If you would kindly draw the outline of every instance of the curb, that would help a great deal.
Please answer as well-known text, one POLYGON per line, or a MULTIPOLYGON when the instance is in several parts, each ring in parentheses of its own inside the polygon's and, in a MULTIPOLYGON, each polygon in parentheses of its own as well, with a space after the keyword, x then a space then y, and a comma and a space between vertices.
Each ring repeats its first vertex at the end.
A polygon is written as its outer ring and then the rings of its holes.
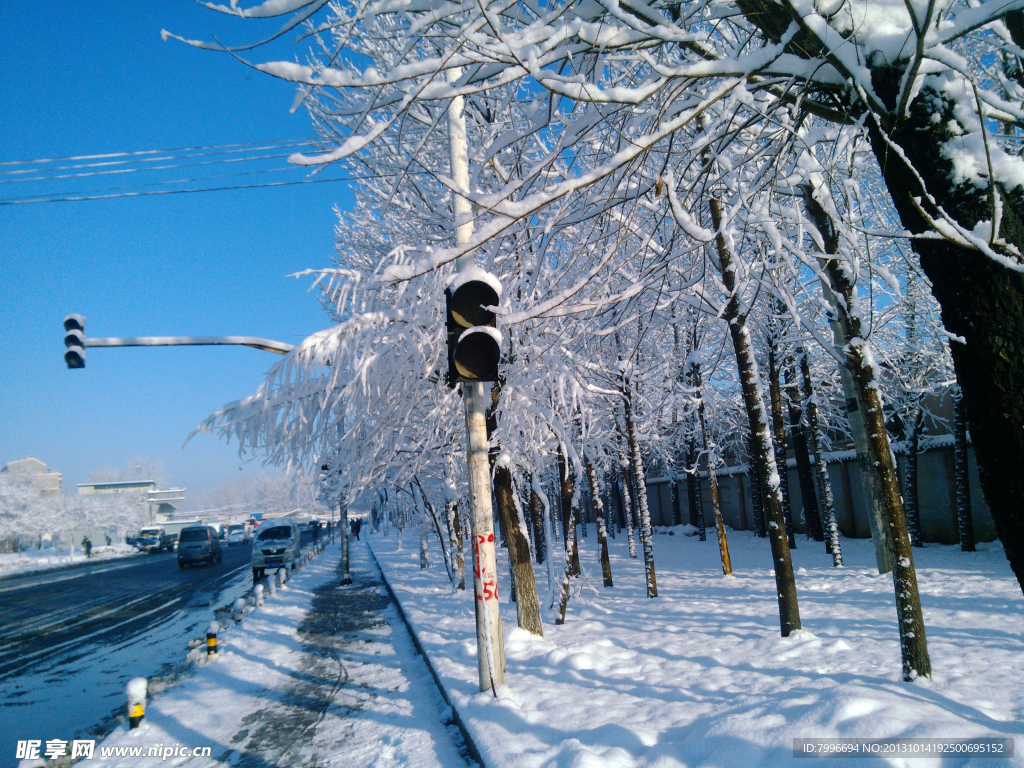
POLYGON ((425 652, 413 627, 406 614, 402 604, 393 590, 377 560, 376 556, 368 542, 364 542, 366 548, 374 565, 377 569, 383 583, 409 633, 415 647, 417 651, 423 659, 443 699, 449 707, 452 713, 452 720, 459 730, 463 738, 470 756, 483 768, 487 768, 475 743, 456 708, 450 699, 442 682, 429 657, 425 652))

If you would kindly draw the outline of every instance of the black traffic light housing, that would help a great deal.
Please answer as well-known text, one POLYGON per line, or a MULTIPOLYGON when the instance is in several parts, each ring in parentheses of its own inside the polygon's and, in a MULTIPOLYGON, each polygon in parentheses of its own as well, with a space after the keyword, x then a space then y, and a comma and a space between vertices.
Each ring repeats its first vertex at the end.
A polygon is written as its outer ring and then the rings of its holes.
POLYGON ((66 332, 64 340, 67 349, 64 356, 68 369, 79 369, 85 367, 85 317, 77 314, 71 314, 65 317, 63 324, 66 332))
POLYGON ((496 315, 485 307, 498 305, 500 301, 500 283, 491 275, 481 269, 474 269, 467 275, 459 275, 445 291, 448 350, 448 386, 453 387, 459 383, 471 383, 497 380, 501 351, 501 334, 496 328, 496 315))

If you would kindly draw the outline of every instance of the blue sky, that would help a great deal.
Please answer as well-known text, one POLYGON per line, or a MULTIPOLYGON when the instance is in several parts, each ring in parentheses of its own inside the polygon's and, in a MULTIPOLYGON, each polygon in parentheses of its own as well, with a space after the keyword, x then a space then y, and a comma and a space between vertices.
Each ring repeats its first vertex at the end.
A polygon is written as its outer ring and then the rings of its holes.
MULTIPOLYGON (((66 491, 87 480, 90 470, 122 466, 139 454, 164 461, 170 482, 195 492, 265 471, 259 460, 240 461, 236 445, 201 435, 182 447, 189 432, 213 410, 256 389, 276 356, 245 348, 88 349, 86 369, 70 371, 64 365, 62 317, 73 311, 87 316, 87 336, 194 335, 253 335, 295 343, 328 323, 306 279, 287 278, 291 272, 329 265, 336 206, 350 207, 352 194, 344 181, 265 189, 24 205, 0 205, 0 403, 0 464, 32 454, 63 475, 66 491)), ((288 114, 295 90, 224 55, 160 40, 161 27, 194 39, 249 42, 279 27, 280 20, 258 23, 225 17, 188 0, 147 3, 107 0, 102 3, 9 2, 0 4, 0 164, 0 171, 25 168, 9 162, 46 158, 311 138, 313 133, 305 111, 288 114)), ((121 176, 18 184, 0 172, 0 199, 140 183, 121 176)), ((291 33, 276 49, 248 54, 255 59, 306 57, 291 33)), ((270 180, 303 179, 303 170, 273 173, 270 180)), ((284 159, 264 162, 282 168, 284 159)))

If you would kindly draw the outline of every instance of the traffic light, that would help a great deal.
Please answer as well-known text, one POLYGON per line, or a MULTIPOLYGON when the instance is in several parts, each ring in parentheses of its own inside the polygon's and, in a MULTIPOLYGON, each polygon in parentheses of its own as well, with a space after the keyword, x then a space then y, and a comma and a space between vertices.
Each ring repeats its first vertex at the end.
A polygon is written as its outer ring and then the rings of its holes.
POLYGON ((85 367, 85 317, 77 314, 71 314, 66 316, 63 323, 66 332, 64 340, 67 349, 64 356, 68 369, 77 369, 85 367))
POLYGON ((501 349, 502 335, 496 328, 495 313, 485 307, 498 305, 500 300, 501 284, 493 275, 479 268, 474 268, 458 274, 445 292, 449 366, 448 385, 453 388, 457 383, 470 383, 497 380, 501 349))

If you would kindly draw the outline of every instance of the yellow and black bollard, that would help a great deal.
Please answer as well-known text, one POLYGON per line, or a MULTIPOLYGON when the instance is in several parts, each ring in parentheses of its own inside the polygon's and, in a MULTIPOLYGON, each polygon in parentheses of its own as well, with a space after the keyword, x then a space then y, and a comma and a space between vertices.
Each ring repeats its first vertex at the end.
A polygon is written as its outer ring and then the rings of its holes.
POLYGON ((128 702, 129 728, 136 729, 144 718, 144 711, 148 686, 146 678, 139 677, 131 680, 126 687, 126 691, 128 702))
POLYGON ((216 661, 218 653, 218 647, 217 634, 219 630, 219 623, 216 621, 212 621, 206 633, 207 655, 208 661, 216 661))
POLYGON ((262 584, 258 584, 253 587, 253 592, 255 604, 257 608, 262 608, 263 604, 264 594, 264 588, 262 584))

